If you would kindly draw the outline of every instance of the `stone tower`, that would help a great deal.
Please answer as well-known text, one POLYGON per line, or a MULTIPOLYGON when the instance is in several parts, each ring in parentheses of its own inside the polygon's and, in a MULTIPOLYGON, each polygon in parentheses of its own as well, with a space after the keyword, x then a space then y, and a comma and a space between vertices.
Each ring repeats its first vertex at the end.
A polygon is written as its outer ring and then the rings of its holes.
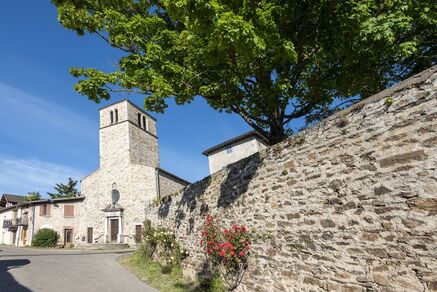
POLYGON ((147 113, 128 100, 124 100, 100 109, 100 168, 84 178, 81 183, 81 191, 85 199, 83 203, 83 211, 77 233, 76 244, 113 243, 127 243, 131 245, 135 244, 141 234, 141 227, 145 219, 145 209, 156 198, 171 194, 189 183, 160 168, 159 163, 158 138, 156 132, 156 120, 147 113))
POLYGON ((100 109, 100 167, 115 167, 127 164, 134 164, 158 168, 159 164, 158 139, 156 132, 156 119, 151 116, 131 102, 127 100, 119 102, 100 109))

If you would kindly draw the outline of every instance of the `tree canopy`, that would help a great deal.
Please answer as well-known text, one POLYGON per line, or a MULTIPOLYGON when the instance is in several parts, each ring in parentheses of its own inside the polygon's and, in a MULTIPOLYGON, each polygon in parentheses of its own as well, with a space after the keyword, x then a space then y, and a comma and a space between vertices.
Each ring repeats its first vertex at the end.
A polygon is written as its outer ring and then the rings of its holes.
POLYGON ((49 196, 53 199, 57 198, 61 198, 74 197, 79 196, 79 192, 76 188, 76 186, 78 182, 77 180, 73 180, 69 177, 67 184, 59 183, 54 187, 56 193, 48 193, 49 196))
POLYGON ((29 202, 30 201, 36 201, 41 199, 41 197, 40 192, 29 192, 25 197, 25 201, 29 202))
POLYGON ((427 0, 344 0, 320 1, 312 0, 202 0, 51 0, 58 9, 58 19, 63 26, 82 35, 88 32, 99 36, 110 45, 125 53, 117 62, 118 66, 114 72, 104 72, 94 68, 70 68, 71 74, 80 79, 74 89, 96 102, 109 99, 112 92, 140 93, 145 95, 145 109, 163 113, 169 98, 174 98, 177 104, 189 103, 196 97, 203 97, 215 109, 240 115, 249 125, 275 143, 286 137, 289 123, 296 119, 305 118, 308 124, 331 113, 335 108, 351 104, 436 63, 437 35, 437 2, 427 0))

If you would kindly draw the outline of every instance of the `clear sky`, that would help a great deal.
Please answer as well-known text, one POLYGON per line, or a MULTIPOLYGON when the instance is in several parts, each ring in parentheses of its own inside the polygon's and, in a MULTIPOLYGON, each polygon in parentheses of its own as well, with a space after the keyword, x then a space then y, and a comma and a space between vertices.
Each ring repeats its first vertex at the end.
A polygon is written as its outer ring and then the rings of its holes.
MULTIPOLYGON (((119 53, 95 36, 78 37, 74 32, 64 29, 57 21, 56 10, 49 0, 39 1, 29 0, 25 1, 3 0, 0 10, 0 168, 0 193, 26 194, 31 191, 40 191, 44 196, 56 182, 66 182, 69 176, 79 180, 84 176, 98 168, 98 108, 126 97, 127 96, 114 96, 110 102, 97 105, 72 90, 75 80, 68 72, 70 67, 92 67, 104 70, 110 70, 119 53)), ((161 167, 187 180, 196 181, 208 175, 208 160, 201 154, 203 150, 251 129, 237 116, 213 111, 203 100, 199 99, 188 105, 182 106, 171 106, 164 115, 152 113, 158 120, 158 132, 160 149, 161 167)), ((130 100, 142 107, 143 96, 129 96, 130 100)))

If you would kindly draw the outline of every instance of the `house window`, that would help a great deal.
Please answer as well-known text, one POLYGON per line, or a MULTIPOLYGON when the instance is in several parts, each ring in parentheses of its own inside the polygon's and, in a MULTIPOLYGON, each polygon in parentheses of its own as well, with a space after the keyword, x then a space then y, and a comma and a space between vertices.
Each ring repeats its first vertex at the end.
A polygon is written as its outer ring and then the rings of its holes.
POLYGON ((64 217, 73 217, 75 216, 74 211, 74 205, 64 205, 64 217))
POLYGON ((227 155, 228 154, 231 154, 232 152, 232 147, 228 147, 226 150, 227 155))
POLYGON ((142 114, 138 113, 138 126, 141 127, 141 115, 142 114))
POLYGON ((112 110, 110 113, 110 121, 112 125, 114 122, 114 115, 112 110))
POLYGON ((143 128, 147 130, 147 121, 145 116, 143 116, 143 128))
POLYGON ((115 123, 118 123, 118 109, 115 109, 115 123))
POLYGON ((51 216, 51 205, 45 204, 46 205, 41 205, 40 208, 40 216, 51 216))

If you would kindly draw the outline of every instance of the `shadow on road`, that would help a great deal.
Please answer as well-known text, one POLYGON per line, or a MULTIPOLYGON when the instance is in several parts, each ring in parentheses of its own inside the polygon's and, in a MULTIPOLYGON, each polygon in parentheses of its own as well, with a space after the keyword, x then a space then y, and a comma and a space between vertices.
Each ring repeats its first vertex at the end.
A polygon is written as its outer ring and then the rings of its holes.
POLYGON ((0 260, 0 283, 2 292, 27 292, 27 291, 31 292, 31 290, 17 282, 14 278, 8 271, 14 269, 19 268, 25 265, 30 264, 30 261, 26 259, 17 259, 15 260, 0 260))

